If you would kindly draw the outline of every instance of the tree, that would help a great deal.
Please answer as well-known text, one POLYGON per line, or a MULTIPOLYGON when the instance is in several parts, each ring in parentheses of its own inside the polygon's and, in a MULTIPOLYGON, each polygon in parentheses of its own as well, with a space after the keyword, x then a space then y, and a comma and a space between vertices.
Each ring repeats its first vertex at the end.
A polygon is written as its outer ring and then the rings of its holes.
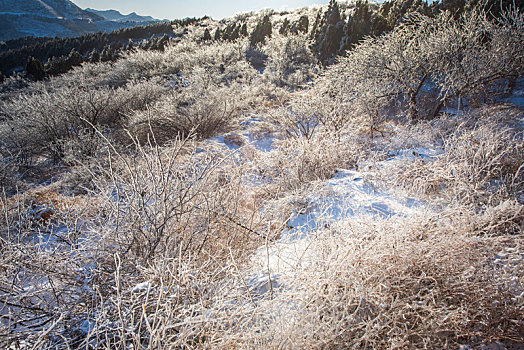
POLYGON ((253 46, 259 43, 264 43, 266 38, 267 37, 271 37, 272 31, 272 26, 269 15, 265 15, 262 21, 258 22, 257 25, 251 35, 250 40, 251 45, 253 46))
POLYGON ((335 0, 330 0, 328 8, 321 21, 316 24, 318 32, 316 35, 316 42, 315 47, 319 58, 323 63, 327 63, 333 55, 335 55, 339 49, 341 40, 343 36, 344 21, 342 22, 338 5, 335 0))
POLYGON ((102 51, 100 55, 100 59, 102 63, 103 62, 112 61, 114 56, 113 52, 110 46, 108 45, 106 45, 102 51))
POLYGON ((515 11, 507 13, 504 20, 497 24, 490 21, 484 12, 475 11, 457 20, 450 13, 444 13, 435 18, 413 14, 391 32, 376 38, 369 37, 365 40, 326 73, 330 84, 330 94, 339 95, 341 100, 350 103, 355 114, 362 116, 366 119, 372 134, 388 115, 394 114, 404 116, 412 122, 427 119, 435 118, 446 104, 455 102, 459 98, 472 102, 486 96, 502 92, 509 82, 524 73, 524 36, 519 28, 524 28, 524 15, 515 11))
POLYGON ((42 80, 44 79, 46 75, 43 63, 39 60, 33 57, 29 57, 29 58, 26 65, 26 72, 28 76, 36 81, 42 80))
POLYGON ((240 34, 242 37, 246 37, 248 36, 247 23, 244 23, 241 28, 240 33, 240 34))
POLYGON ((45 66, 46 73, 50 76, 55 76, 60 74, 63 73, 63 69, 61 66, 61 60, 54 56, 50 59, 49 59, 45 66))
POLYGON ((290 23, 288 19, 286 18, 285 18, 280 29, 279 30, 279 34, 282 35, 287 35, 289 30, 289 25, 290 23))
POLYGON ((100 55, 98 51, 99 50, 94 49, 93 50, 90 54, 88 58, 88 61, 91 63, 98 63, 100 60, 100 55))
POLYGON ((222 38, 222 33, 220 29, 221 28, 217 28, 214 35, 214 40, 217 41, 221 40, 222 38))
POLYGON ((81 54, 73 48, 69 54, 67 61, 70 67, 79 66, 82 64, 83 60, 83 58, 81 54))
POLYGON ((302 15, 299 19, 295 27, 295 29, 299 32, 303 32, 301 33, 307 34, 309 29, 309 19, 307 15, 302 15))
POLYGON ((212 39, 210 32, 208 28, 206 28, 204 32, 202 40, 205 41, 211 41, 212 39))

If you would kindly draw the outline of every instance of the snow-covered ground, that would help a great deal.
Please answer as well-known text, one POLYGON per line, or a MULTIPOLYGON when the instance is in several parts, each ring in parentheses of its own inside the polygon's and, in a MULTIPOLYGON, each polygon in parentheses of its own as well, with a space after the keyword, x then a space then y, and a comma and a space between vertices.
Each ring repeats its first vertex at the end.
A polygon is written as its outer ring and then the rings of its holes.
POLYGON ((317 238, 317 234, 337 223, 343 222, 349 218, 355 223, 363 223, 374 218, 385 219, 410 216, 432 209, 421 199, 403 196, 396 193, 394 189, 389 189, 376 185, 373 179, 376 174, 374 169, 378 168, 384 171, 391 167, 397 166, 400 162, 409 162, 417 158, 425 158, 429 160, 440 151, 419 148, 401 151, 385 160, 371 166, 364 164, 358 168, 370 170, 339 169, 334 177, 323 182, 321 189, 307 196, 306 200, 307 204, 295 211, 278 241, 259 248, 253 258, 253 266, 246 279, 256 294, 263 294, 269 290, 268 274, 271 276, 273 286, 285 286, 286 277, 307 262, 310 248, 317 238))

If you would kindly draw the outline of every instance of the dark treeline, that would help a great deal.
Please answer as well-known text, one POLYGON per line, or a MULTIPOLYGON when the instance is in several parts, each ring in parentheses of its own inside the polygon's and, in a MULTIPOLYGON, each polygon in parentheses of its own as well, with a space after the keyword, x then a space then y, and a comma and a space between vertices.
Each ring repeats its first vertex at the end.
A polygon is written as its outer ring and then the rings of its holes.
MULTIPOLYGON (((424 0, 389 0, 380 4, 368 2, 367 0, 359 0, 350 5, 354 10, 351 15, 346 15, 340 6, 335 0, 330 0, 327 11, 319 10, 314 21, 310 22, 307 15, 302 16, 296 21, 292 23, 286 18, 278 30, 279 34, 286 35, 301 33, 308 34, 312 43, 311 48, 323 65, 334 63, 336 56, 344 55, 362 40, 366 36, 377 36, 392 30, 412 13, 418 13, 430 17, 434 17, 443 11, 449 11, 457 18, 463 14, 475 8, 481 8, 494 18, 500 17, 501 9, 505 9, 515 7, 522 10, 524 6, 524 0, 451 0, 435 1, 430 4, 424 0)), ((206 28, 202 41, 217 40, 233 41, 248 36, 246 25, 241 19, 238 23, 233 22, 228 24, 225 28, 217 28, 213 35, 206 28)), ((269 14, 260 19, 253 30, 249 35, 251 45, 264 43, 266 38, 271 37, 274 29, 269 14)))
MULTIPOLYGON (((195 18, 187 18, 182 20, 175 20, 171 22, 163 22, 123 29, 107 33, 102 32, 71 38, 41 38, 27 37, 8 41, 0 43, 0 73, 6 76, 10 75, 15 69, 31 67, 30 71, 41 64, 45 64, 45 70, 48 75, 54 75, 62 73, 77 64, 80 56, 80 63, 86 60, 94 61, 98 58, 103 61, 111 60, 118 56, 118 51, 132 48, 135 41, 142 39, 149 39, 143 48, 150 49, 162 49, 167 41, 166 38, 173 33, 173 26, 188 26, 200 20, 195 18), (56 62, 61 62, 61 68, 56 62)), ((37 72, 38 77, 42 75, 37 72)))
MULTIPOLYGON (((502 9, 515 7, 522 10, 524 6, 524 0, 451 0, 435 1, 430 4, 426 1, 420 0, 394 0, 386 1, 381 4, 371 3, 367 1, 358 0, 353 4, 354 10, 352 14, 348 16, 341 14, 339 6, 335 0, 330 0, 328 8, 325 12, 319 10, 311 27, 306 15, 302 17, 295 23, 291 23, 286 19, 279 31, 280 34, 286 35, 299 32, 308 33, 313 43, 312 49, 323 64, 333 63, 336 56, 345 55, 346 51, 351 49, 366 36, 378 36, 385 32, 391 31, 396 25, 400 23, 411 13, 419 13, 432 18, 443 11, 450 11, 456 18, 475 8, 482 8, 494 18, 499 17, 502 9)), ((272 28, 268 18, 264 18, 258 24, 255 30, 251 35, 251 44, 262 42, 266 36, 271 36, 272 28)), ((221 36, 215 35, 215 40, 221 36)))
POLYGON ((365 1, 358 0, 355 4, 355 11, 348 17, 341 15, 339 7, 335 0, 331 0, 327 11, 323 14, 319 11, 310 34, 313 43, 313 49, 322 63, 327 64, 332 63, 336 55, 343 55, 367 35, 377 36, 391 30, 411 13, 419 13, 432 18, 442 11, 450 11, 456 18, 475 8, 482 8, 495 18, 499 17, 502 9, 510 8, 514 6, 522 10, 524 6, 524 0, 451 0, 435 1, 430 4, 426 1, 418 0, 394 0, 386 1, 379 6, 365 1))

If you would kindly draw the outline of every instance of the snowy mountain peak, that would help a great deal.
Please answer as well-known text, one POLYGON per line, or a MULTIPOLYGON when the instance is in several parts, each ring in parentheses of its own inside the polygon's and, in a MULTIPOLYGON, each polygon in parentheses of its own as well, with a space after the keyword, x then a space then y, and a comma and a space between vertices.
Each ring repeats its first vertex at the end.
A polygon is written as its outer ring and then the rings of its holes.
POLYGON ((139 15, 135 12, 129 13, 131 14, 125 15, 116 10, 98 10, 87 8, 84 10, 102 17, 107 21, 126 22, 147 22, 158 21, 150 16, 143 16, 139 15))

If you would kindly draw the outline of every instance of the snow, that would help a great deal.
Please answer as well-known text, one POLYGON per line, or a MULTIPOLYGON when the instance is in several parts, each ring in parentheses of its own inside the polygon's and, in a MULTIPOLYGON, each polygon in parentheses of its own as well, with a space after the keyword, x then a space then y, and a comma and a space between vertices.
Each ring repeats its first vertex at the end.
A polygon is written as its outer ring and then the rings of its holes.
MULTIPOLYGON (((257 295, 269 292, 269 275, 271 278, 273 291, 278 287, 285 287, 286 277, 291 276, 297 268, 305 266, 315 253, 313 247, 316 241, 321 238, 322 231, 328 229, 336 223, 341 223, 350 218, 355 222, 363 223, 370 219, 378 218, 387 219, 395 217, 405 217, 431 210, 422 199, 401 196, 391 189, 380 188, 373 183, 373 171, 370 166, 364 164, 358 168, 368 169, 359 172, 355 169, 339 169, 333 178, 324 182, 322 191, 312 193, 306 198, 307 204, 293 214, 278 241, 267 246, 260 247, 253 258, 253 267, 246 279, 249 285, 257 295)), ((384 161, 374 164, 374 167, 385 169, 395 166, 400 162, 405 162, 420 158, 430 162, 441 151, 433 149, 418 148, 401 150, 390 156, 384 161)))
POLYGON ((506 102, 513 104, 518 107, 520 108, 524 108, 524 78, 520 78, 516 80, 515 85, 512 90, 511 95, 504 99, 503 101, 506 102))
POLYGON ((151 284, 150 280, 136 285, 132 288, 132 292, 141 292, 146 291, 150 288, 151 284))
POLYGON ((84 334, 88 334, 92 332, 94 329, 96 325, 96 322, 93 320, 88 319, 83 321, 81 326, 80 329, 84 334))
POLYGON ((249 116, 241 123, 243 132, 234 132, 227 134, 218 136, 207 140, 210 145, 224 145, 231 151, 235 151, 248 145, 254 147, 258 152, 268 153, 275 149, 277 142, 277 137, 269 130, 265 130, 263 120, 253 116, 249 116))

